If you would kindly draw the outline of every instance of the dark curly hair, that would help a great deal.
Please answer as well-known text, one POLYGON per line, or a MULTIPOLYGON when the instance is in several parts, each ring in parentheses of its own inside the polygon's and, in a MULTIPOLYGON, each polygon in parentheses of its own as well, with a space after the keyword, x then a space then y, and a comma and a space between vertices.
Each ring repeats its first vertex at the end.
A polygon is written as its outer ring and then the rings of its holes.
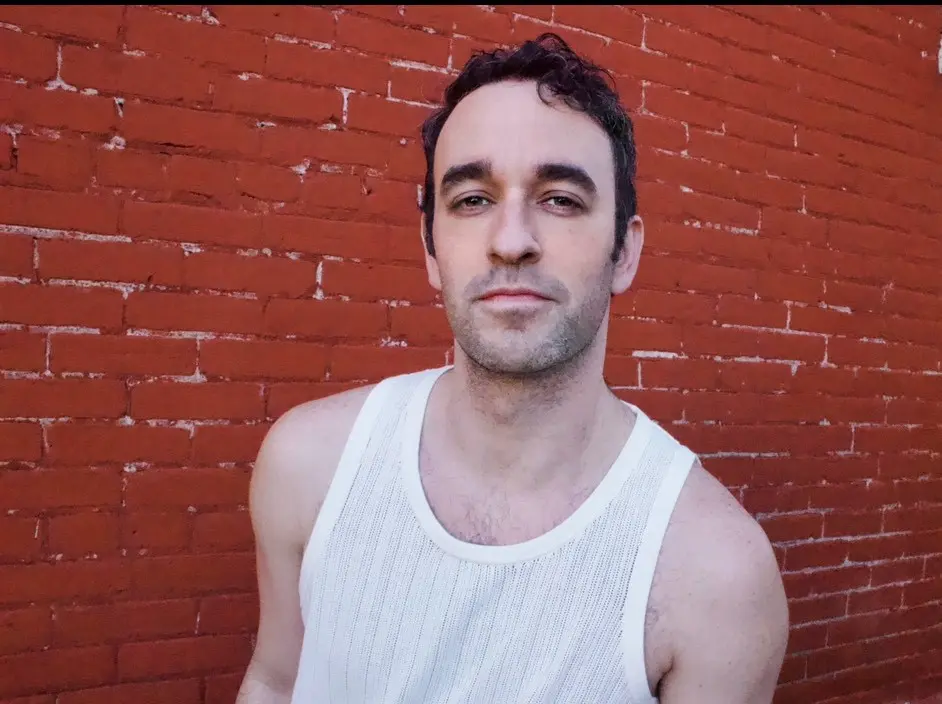
POLYGON ((561 100, 571 108, 585 113, 599 124, 609 136, 614 160, 616 201, 615 216, 615 241, 612 258, 616 260, 624 244, 628 220, 637 213, 637 198, 634 182, 636 167, 636 153, 631 119, 621 105, 609 72, 575 53, 564 40, 554 33, 546 33, 511 50, 498 49, 488 52, 477 52, 467 62, 458 76, 444 91, 444 105, 427 118, 421 129, 426 165, 426 174, 421 207, 426 227, 425 244, 430 255, 435 255, 432 234, 435 205, 434 152, 445 122, 463 98, 478 88, 507 79, 536 81, 540 97, 548 105, 552 99, 561 100))

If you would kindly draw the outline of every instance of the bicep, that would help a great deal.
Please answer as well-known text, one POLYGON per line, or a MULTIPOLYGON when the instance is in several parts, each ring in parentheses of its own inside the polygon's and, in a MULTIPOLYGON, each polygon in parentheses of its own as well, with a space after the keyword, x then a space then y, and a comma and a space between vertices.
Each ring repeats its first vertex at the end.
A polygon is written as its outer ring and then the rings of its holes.
POLYGON ((730 593, 719 595, 698 614, 691 616, 671 669, 662 682, 660 704, 685 704, 696 701, 702 704, 769 704, 772 700, 783 662, 788 638, 788 615, 786 598, 773 557, 771 564, 757 565, 743 578, 750 584, 731 587, 730 593))
POLYGON ((250 508, 256 547, 256 563, 259 599, 259 623, 252 663, 253 674, 279 687, 291 688, 302 649, 303 631, 299 593, 299 577, 305 538, 302 519, 294 500, 296 494, 291 473, 282 465, 291 459, 277 445, 277 438, 269 438, 263 446, 254 469, 250 491, 250 508))
POLYGON ((678 525, 679 541, 685 546, 672 573, 680 577, 672 583, 667 602, 676 616, 671 627, 671 667, 660 683, 661 704, 770 704, 784 660, 788 636, 788 606, 780 572, 772 547, 760 526, 708 475, 699 472, 701 500, 687 507, 685 513, 696 518, 678 525))

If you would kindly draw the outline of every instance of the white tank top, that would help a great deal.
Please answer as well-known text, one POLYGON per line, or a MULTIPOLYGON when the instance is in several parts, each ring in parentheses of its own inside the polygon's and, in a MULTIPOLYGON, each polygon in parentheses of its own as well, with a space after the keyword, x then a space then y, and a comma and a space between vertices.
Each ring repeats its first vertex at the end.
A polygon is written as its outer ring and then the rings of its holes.
POLYGON ((644 658, 645 611, 656 562, 670 514, 693 461, 694 455, 632 405, 638 417, 622 451, 598 487, 570 517, 544 535, 515 545, 491 546, 466 543, 450 535, 436 519, 424 494, 418 468, 419 443, 427 401, 433 384, 448 367, 389 378, 371 391, 353 427, 303 556, 299 586, 305 635, 291 704, 539 704, 649 704, 656 701, 649 691, 644 658))

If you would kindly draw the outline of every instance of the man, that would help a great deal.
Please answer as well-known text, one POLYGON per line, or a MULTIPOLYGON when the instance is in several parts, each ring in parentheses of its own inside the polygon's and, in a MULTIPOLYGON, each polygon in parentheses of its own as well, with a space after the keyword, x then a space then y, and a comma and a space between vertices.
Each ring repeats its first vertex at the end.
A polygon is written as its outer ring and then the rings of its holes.
POLYGON ((517 48, 475 56, 446 92, 444 106, 422 128, 428 165, 423 224, 429 284, 441 291, 456 342, 452 367, 403 376, 300 406, 279 419, 262 445, 252 480, 251 509, 257 539, 260 616, 257 645, 238 699, 245 704, 359 702, 563 703, 768 704, 784 657, 788 626, 786 600, 773 552, 762 530, 688 451, 637 408, 618 400, 602 381, 610 297, 628 290, 637 269, 644 229, 635 209, 633 128, 600 71, 551 34, 517 48))

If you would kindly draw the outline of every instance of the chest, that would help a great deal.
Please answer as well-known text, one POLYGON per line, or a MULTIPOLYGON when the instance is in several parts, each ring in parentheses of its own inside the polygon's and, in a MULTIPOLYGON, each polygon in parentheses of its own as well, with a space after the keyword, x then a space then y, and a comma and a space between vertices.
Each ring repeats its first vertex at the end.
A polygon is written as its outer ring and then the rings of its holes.
POLYGON ((506 545, 524 542, 543 535, 566 521, 590 495, 594 487, 583 482, 560 483, 556 485, 530 491, 511 491, 500 485, 500 481, 467 481, 427 461, 422 463, 422 485, 432 512, 444 529, 459 540, 482 545, 506 545))

